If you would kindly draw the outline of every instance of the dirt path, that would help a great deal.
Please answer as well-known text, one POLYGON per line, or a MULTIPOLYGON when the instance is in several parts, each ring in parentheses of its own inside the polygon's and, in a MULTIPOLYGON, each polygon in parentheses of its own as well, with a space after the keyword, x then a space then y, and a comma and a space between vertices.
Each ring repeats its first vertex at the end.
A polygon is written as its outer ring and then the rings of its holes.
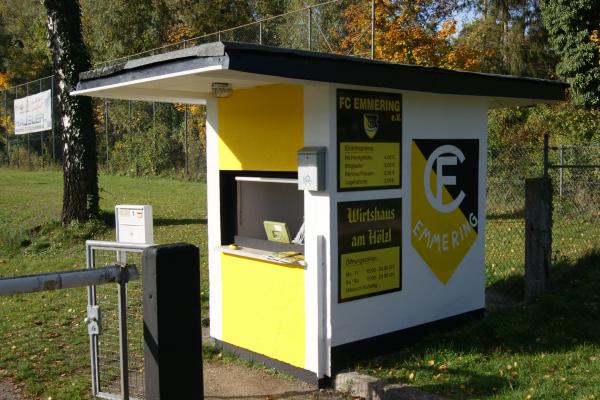
MULTIPOLYGON (((279 377, 270 374, 263 370, 218 361, 204 362, 204 382, 205 400, 212 400, 244 399, 248 400, 257 399, 266 399, 273 400, 277 399, 320 400, 339 400, 343 398, 331 391, 321 391, 303 382, 289 378, 279 377)), ((0 396, 0 400, 28 400, 32 397, 25 397, 20 389, 5 378, 0 377, 0 396)))
MULTIPOLYGON (((244 399, 248 400, 257 399, 287 399, 310 400, 314 399, 323 400, 340 400, 344 398, 332 391, 323 391, 298 380, 273 375, 261 369, 245 367, 241 365, 216 360, 214 361, 205 361, 203 366, 205 399, 212 400, 244 399)), ((29 400, 32 398, 23 395, 21 389, 10 382, 0 369, 0 400, 29 400)), ((210 344, 212 340, 208 337, 208 331, 203 329, 203 341, 210 344)))
POLYGON ((0 381, 0 400, 26 400, 21 394, 21 390, 17 387, 6 381, 0 381))
POLYGON ((326 400, 343 399, 339 395, 329 391, 320 391, 314 387, 300 381, 273 376, 262 370, 216 361, 204 362, 204 383, 205 399, 210 400, 233 399, 315 399, 326 400))

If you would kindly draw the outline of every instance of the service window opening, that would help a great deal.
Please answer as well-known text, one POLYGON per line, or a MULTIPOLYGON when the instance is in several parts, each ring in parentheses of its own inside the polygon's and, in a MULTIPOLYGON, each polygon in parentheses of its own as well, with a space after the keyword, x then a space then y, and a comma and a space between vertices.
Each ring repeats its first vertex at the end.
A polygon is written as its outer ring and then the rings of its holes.
POLYGON ((304 192, 297 189, 297 173, 246 173, 228 174, 228 178, 224 179, 229 187, 225 194, 234 197, 234 201, 226 201, 228 209, 222 209, 222 226, 229 222, 230 226, 227 230, 229 234, 223 244, 234 243, 241 246, 250 247, 271 251, 293 250, 303 252, 303 245, 293 242, 303 235, 297 235, 303 229, 304 217, 304 192))

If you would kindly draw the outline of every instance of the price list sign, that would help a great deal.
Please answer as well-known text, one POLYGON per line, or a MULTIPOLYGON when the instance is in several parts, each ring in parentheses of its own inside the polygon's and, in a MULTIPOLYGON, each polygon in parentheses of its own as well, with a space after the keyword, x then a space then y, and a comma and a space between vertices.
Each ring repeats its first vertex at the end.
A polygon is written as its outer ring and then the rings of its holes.
POLYGON ((402 125, 402 103, 400 94, 381 93, 338 89, 337 94, 337 132, 338 154, 338 191, 346 191, 400 188, 401 184, 401 147, 402 125))
POLYGON ((401 290, 401 198, 380 200, 360 201, 338 203, 338 302, 344 302, 401 290))

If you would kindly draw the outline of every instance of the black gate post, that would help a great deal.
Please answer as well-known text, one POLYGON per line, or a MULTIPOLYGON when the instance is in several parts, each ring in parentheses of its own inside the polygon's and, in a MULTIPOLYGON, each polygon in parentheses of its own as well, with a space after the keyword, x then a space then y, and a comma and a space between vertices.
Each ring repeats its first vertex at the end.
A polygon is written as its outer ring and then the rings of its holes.
POLYGON ((199 250, 195 246, 183 243, 177 244, 151 246, 143 252, 142 262, 143 288, 145 391, 146 399, 153 400, 188 399, 192 400, 203 399, 202 343, 201 326, 199 250))

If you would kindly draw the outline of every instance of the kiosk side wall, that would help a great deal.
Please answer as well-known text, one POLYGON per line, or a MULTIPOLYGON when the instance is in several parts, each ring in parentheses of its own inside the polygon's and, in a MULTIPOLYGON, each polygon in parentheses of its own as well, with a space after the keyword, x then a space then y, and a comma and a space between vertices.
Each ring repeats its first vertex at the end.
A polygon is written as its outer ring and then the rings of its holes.
MULTIPOLYGON (((402 97, 402 188, 400 193, 395 190, 383 190, 334 193, 335 202, 402 197, 402 282, 400 291, 361 299, 338 303, 338 246, 335 240, 331 241, 331 274, 329 283, 331 287, 331 347, 335 347, 394 332, 482 309, 484 305, 484 253, 487 128, 487 100, 483 98, 408 92, 403 92, 402 97), (431 140, 422 143, 434 147, 462 140, 476 150, 466 155, 468 159, 475 162, 476 178, 470 184, 475 185, 476 190, 467 194, 478 210, 476 217, 478 221, 477 232, 470 231, 469 242, 464 245, 465 253, 454 257, 458 267, 454 270, 445 260, 451 256, 440 249, 434 256, 426 252, 418 253, 410 239, 418 216, 414 211, 425 204, 411 204, 412 182, 423 182, 423 167, 419 168, 413 149, 415 140, 431 140), (432 259, 438 260, 440 266, 437 271, 432 259)), ((450 221, 447 229, 438 223, 448 216, 441 212, 439 218, 430 221, 432 230, 453 229, 450 221)), ((333 206, 331 219, 334 236, 337 236, 337 210, 333 206)), ((456 173, 452 168, 444 167, 445 176, 456 173)), ((445 190, 442 202, 447 203, 452 199, 445 190)), ((425 244, 424 249, 434 253, 434 246, 425 244)), ((336 94, 334 90, 331 96, 333 108, 336 94)), ((431 173, 431 183, 437 177, 431 173)))

